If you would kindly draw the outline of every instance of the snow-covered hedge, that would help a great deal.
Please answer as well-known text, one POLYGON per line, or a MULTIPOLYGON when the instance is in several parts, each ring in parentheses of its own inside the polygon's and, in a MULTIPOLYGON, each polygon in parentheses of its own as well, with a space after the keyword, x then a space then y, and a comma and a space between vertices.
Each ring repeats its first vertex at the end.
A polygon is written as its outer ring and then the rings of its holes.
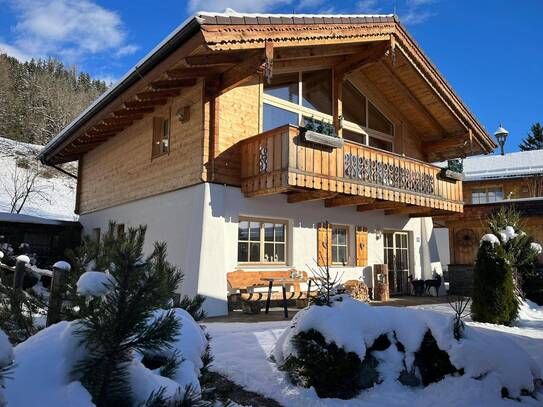
MULTIPOLYGON (((441 373, 434 376, 441 379, 448 373, 459 376, 463 375, 480 380, 498 382, 502 393, 513 398, 534 392, 534 380, 541 377, 540 369, 528 354, 511 340, 491 331, 476 330, 468 326, 460 340, 455 339, 453 333, 453 318, 430 311, 405 308, 385 307, 372 307, 342 295, 339 301, 334 301, 332 306, 312 306, 299 312, 277 341, 272 356, 280 368, 287 370, 300 355, 300 335, 314 330, 323 336, 327 344, 334 344, 347 354, 354 353, 362 361, 361 383, 369 382, 363 375, 378 374, 377 383, 400 380, 404 384, 418 385, 427 384, 424 376, 432 378, 432 363, 425 363, 424 356, 444 359, 440 364, 441 373), (374 359, 373 365, 363 363, 368 358, 374 359)), ((302 384, 309 388, 314 384, 307 382, 302 384)), ((332 367, 334 361, 328 359, 327 364, 332 367)), ((317 344, 314 340, 311 345, 317 349, 317 344)), ((331 376, 328 380, 341 380, 331 376)), ((360 388, 370 387, 361 385, 360 388)))
MULTIPOLYGON (((76 335, 78 321, 64 321, 46 328, 14 348, 16 364, 10 379, 6 384, 5 394, 8 405, 19 406, 94 406, 90 395, 77 378, 72 375, 73 368, 87 355, 81 344, 81 337, 76 335)), ((182 361, 172 379, 160 375, 159 369, 151 370, 142 364, 143 355, 135 353, 129 367, 131 387, 133 391, 132 397, 135 404, 144 403, 153 391, 158 391, 162 386, 166 389, 164 395, 182 398, 187 385, 191 385, 197 395, 200 390, 198 377, 202 364, 201 356, 206 349, 207 341, 201 328, 185 310, 174 309, 176 318, 181 322, 181 330, 168 354, 176 352, 182 361)), ((158 309, 153 317, 157 318, 166 311, 158 309)))

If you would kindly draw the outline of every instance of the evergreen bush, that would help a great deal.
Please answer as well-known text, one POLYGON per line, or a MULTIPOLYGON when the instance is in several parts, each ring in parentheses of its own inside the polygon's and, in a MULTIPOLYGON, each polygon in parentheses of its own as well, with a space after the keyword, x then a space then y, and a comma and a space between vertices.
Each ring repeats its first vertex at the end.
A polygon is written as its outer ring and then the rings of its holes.
MULTIPOLYGON (((352 352, 347 352, 333 342, 327 343, 323 335, 315 329, 298 333, 293 339, 293 343, 297 356, 292 356, 287 359, 281 368, 287 371, 292 381, 306 387, 314 387, 319 397, 324 398, 332 398, 349 399, 357 395, 362 388, 362 377, 363 365, 358 355, 352 352)), ((374 361, 375 368, 378 363, 374 361)))
POLYGON ((473 291, 471 311, 473 320, 480 322, 499 324, 509 324, 518 316, 518 299, 516 295, 511 265, 507 258, 503 247, 500 243, 487 240, 483 240, 478 251, 474 271, 473 291))

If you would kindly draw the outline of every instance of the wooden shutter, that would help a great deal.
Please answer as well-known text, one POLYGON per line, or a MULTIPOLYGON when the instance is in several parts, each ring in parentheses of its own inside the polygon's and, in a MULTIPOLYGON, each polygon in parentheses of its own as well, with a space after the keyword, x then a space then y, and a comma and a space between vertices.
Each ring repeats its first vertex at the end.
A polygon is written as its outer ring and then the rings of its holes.
POLYGON ((320 266, 324 266, 332 264, 332 228, 330 224, 326 223, 319 223, 317 231, 317 264, 320 266))
POLYGON ((162 151, 162 140, 164 123, 164 119, 160 117, 153 117, 153 127, 152 150, 152 157, 160 155, 162 151))
POLYGON ((368 233, 365 229, 361 227, 357 227, 355 232, 356 252, 356 266, 368 266, 368 233))

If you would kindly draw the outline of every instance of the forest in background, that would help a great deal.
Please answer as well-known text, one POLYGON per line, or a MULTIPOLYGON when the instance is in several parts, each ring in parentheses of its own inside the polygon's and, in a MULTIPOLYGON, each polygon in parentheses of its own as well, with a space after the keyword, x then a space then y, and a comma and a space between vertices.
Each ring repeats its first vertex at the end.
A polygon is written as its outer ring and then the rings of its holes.
POLYGON ((0 54, 0 136, 23 142, 43 145, 58 133, 92 102, 107 89, 108 85, 104 81, 93 79, 88 73, 78 72, 75 66, 66 66, 58 60, 54 59, 41 60, 41 59, 22 62, 5 54, 0 54))

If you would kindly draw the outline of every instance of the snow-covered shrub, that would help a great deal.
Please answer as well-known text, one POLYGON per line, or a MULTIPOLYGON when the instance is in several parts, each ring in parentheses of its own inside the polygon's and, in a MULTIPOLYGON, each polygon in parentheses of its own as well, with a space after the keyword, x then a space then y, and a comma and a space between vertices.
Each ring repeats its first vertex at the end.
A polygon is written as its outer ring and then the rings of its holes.
POLYGON ((0 388, 3 390, 0 390, 0 406, 5 406, 6 402, 3 389, 4 389, 6 384, 5 380, 11 369, 12 369, 14 357, 13 353, 13 349, 11 344, 7 336, 4 332, 0 330, 0 388))
MULTIPOLYGON (((317 360, 322 360, 320 367, 325 372, 332 372, 340 377, 327 376, 329 382, 339 382, 344 375, 332 371, 336 356, 341 358, 339 362, 350 368, 353 376, 348 379, 354 385, 350 393, 342 396, 351 397, 362 388, 399 381, 403 385, 424 386, 448 377, 463 375, 479 380, 498 382, 508 396, 514 397, 535 392, 534 380, 541 377, 539 367, 526 352, 511 340, 493 332, 481 332, 468 326, 464 329, 463 337, 458 340, 454 338, 454 318, 429 311, 405 308, 387 307, 373 307, 346 297, 339 301, 335 301, 329 306, 312 306, 301 311, 294 317, 293 322, 280 336, 272 353, 273 360, 301 385, 307 387, 314 386, 318 395, 323 395, 322 389, 328 390, 312 358, 312 353, 317 360), (307 338, 305 349, 300 349, 300 338, 307 338), (309 371, 314 372, 314 376, 305 375, 297 379, 296 375, 309 371), (308 382, 313 377, 319 378, 319 382, 308 382), (327 360, 326 349, 333 349, 327 360), (353 360, 347 355, 354 355, 359 361, 353 360)), ((333 397, 341 396, 332 389, 333 397)))
MULTIPOLYGON (((94 406, 91 395, 81 383, 81 376, 73 373, 74 367, 88 356, 88 352, 77 333, 80 327, 78 321, 63 321, 42 330, 24 342, 16 346, 14 350, 16 363, 6 384, 6 398, 8 405, 19 406, 35 406, 77 407, 94 406)), ((176 354, 181 361, 171 377, 163 377, 158 369, 154 370, 147 367, 142 362, 145 356, 138 351, 132 352, 127 363, 127 380, 132 390, 130 397, 125 400, 123 405, 139 405, 144 403, 152 393, 164 389, 164 395, 169 399, 173 396, 182 399, 187 385, 192 385, 199 392, 198 378, 202 363, 200 355, 204 352, 207 342, 201 328, 183 309, 173 309, 173 314, 182 328, 178 330, 170 348, 162 350, 165 355, 176 354)), ((167 310, 156 310, 151 317, 150 321, 161 317, 167 310)))
POLYGON ((473 274, 473 288, 471 312, 473 320, 481 322, 500 324, 509 324, 516 319, 518 312, 518 302, 510 263, 506 259, 503 246, 495 243, 489 240, 482 240, 478 251, 473 274))
POLYGON ((327 343, 323 335, 314 329, 297 333, 292 339, 293 346, 296 351, 296 355, 287 358, 281 368, 288 373, 292 381, 306 387, 314 387, 319 397, 323 398, 328 397, 347 399, 352 398, 363 388, 362 377, 362 360, 353 352, 347 352, 342 348, 337 346, 335 342, 327 343))

